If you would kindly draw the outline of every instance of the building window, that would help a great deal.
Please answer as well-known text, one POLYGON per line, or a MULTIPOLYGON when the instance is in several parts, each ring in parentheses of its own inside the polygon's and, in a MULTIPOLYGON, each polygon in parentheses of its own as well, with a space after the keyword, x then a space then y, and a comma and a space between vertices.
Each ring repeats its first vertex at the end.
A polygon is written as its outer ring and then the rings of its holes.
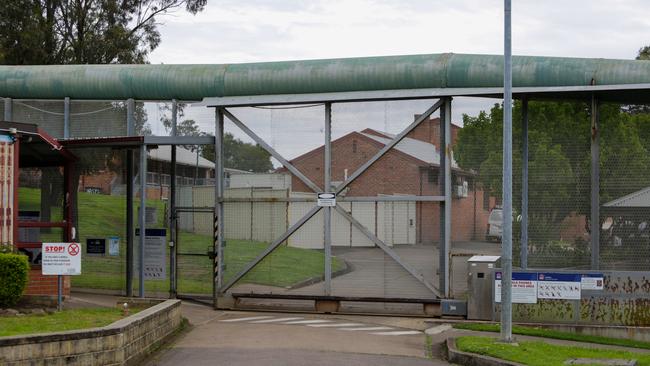
POLYGON ((357 153, 357 141, 355 140, 353 140, 352 145, 352 151, 353 153, 357 153))
POLYGON ((427 172, 428 178, 428 182, 430 183, 437 184, 438 182, 438 176, 437 171, 436 171, 433 169, 428 169, 427 172))

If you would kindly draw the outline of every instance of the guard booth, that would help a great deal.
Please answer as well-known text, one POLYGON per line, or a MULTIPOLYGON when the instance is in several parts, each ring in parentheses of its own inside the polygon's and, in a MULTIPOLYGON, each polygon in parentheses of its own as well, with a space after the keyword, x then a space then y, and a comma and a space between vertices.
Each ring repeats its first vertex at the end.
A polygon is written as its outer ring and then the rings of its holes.
POLYGON ((468 289, 467 318, 473 320, 493 320, 494 293, 495 293, 494 285, 495 281, 494 274, 494 269, 497 268, 500 256, 475 255, 468 259, 468 289))
MULTIPOLYGON (((41 250, 43 242, 65 242, 73 240, 73 226, 72 205, 73 199, 71 179, 73 166, 77 158, 68 151, 53 138, 33 124, 0 121, 0 190, 2 197, 0 204, 1 223, 0 228, 0 244, 11 247, 16 251, 27 256, 30 263, 29 280, 25 295, 44 302, 56 301, 58 285, 56 276, 42 276, 41 271, 41 250), (42 215, 41 189, 46 186, 54 189, 58 193, 51 203, 47 203, 48 215, 42 215), (43 169, 53 169, 61 179, 44 179, 43 169)), ((70 295, 70 276, 63 276, 63 295, 70 295)))

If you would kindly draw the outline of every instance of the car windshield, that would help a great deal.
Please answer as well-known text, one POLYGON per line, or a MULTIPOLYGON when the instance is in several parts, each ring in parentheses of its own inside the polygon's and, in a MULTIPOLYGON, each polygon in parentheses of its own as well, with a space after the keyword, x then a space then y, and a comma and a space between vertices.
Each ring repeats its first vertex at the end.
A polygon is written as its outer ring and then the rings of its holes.
POLYGON ((503 221, 502 210, 500 209, 495 209, 493 210, 492 210, 489 217, 489 221, 492 222, 501 222, 503 221))

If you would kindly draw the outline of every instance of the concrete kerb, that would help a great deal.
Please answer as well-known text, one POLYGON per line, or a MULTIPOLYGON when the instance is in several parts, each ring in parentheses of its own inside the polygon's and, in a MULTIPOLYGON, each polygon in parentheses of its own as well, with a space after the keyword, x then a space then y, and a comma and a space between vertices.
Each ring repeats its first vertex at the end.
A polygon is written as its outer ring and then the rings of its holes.
POLYGON ((522 364, 482 355, 459 351, 456 346, 456 338, 449 338, 445 341, 444 346, 445 356, 448 361, 454 364, 469 366, 525 366, 522 364))

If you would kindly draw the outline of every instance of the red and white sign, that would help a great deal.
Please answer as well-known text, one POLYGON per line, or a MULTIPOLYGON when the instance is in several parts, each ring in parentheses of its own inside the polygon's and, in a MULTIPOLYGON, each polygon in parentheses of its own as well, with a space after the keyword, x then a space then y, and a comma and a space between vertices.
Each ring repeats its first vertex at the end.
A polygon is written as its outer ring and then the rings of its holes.
POLYGON ((81 275, 81 247, 79 243, 42 243, 42 275, 81 275))

